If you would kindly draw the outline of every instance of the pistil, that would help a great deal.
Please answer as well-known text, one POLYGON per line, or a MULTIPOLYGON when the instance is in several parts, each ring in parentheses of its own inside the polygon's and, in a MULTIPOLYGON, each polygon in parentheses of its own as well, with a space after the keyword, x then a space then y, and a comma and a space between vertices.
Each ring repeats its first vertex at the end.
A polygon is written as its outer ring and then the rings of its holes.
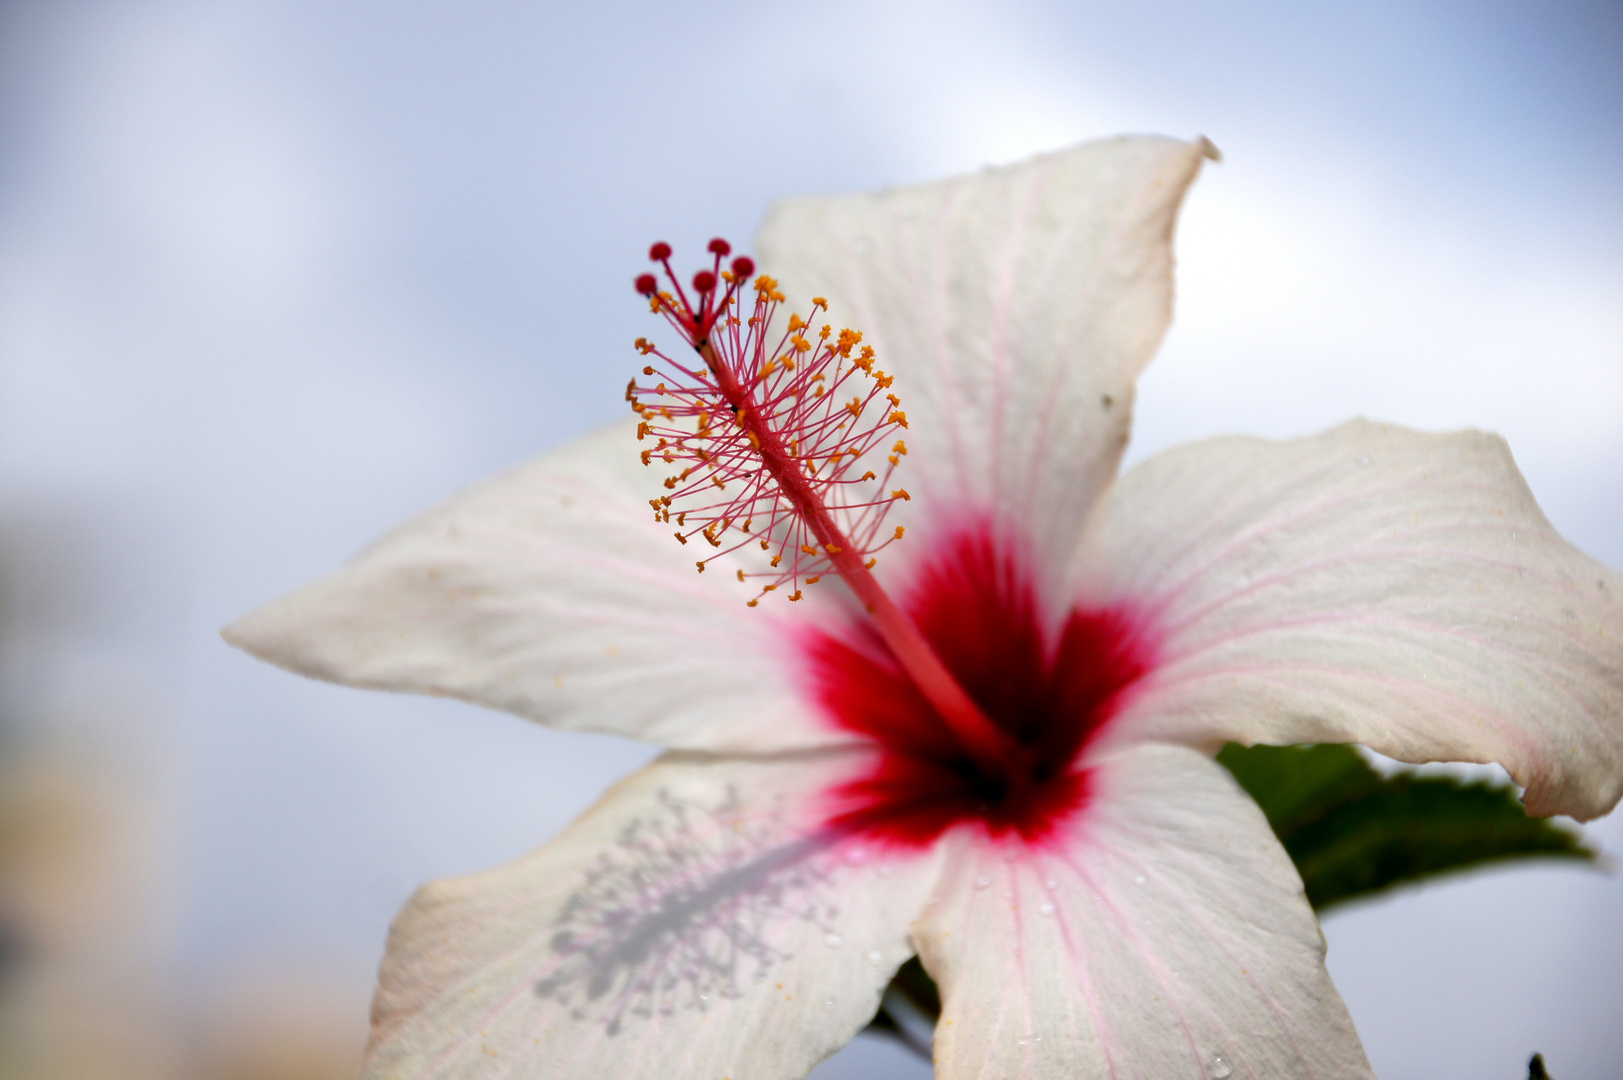
POLYGON ((897 440, 883 480, 872 469, 855 478, 851 471, 908 421, 893 393, 880 421, 863 419, 891 378, 874 368, 871 347, 853 356, 862 335, 845 329, 832 344, 830 326, 822 327, 815 350, 808 339, 812 326, 793 315, 779 348, 768 351, 763 340, 780 295, 772 278, 756 278, 757 301, 747 329, 733 311, 736 295, 754 272, 753 262, 740 256, 726 272, 720 264, 731 248, 718 239, 710 243, 715 268, 693 276, 694 304, 669 268, 670 247, 656 243, 649 254, 664 267, 675 294, 660 292, 652 275, 640 276, 636 286, 684 337, 704 363, 701 370, 688 370, 640 339, 638 349, 670 363, 666 373, 649 366, 643 372, 668 375, 653 388, 630 384, 627 396, 640 417, 639 440, 655 434, 659 442, 642 459, 694 463, 665 482, 673 494, 651 501, 657 519, 688 529, 675 535, 684 545, 695 535, 719 550, 729 528, 741 535, 726 551, 735 551, 754 538, 765 551, 778 544, 773 571, 787 554, 791 565, 773 575, 738 573, 738 577, 773 576, 763 595, 785 580, 798 585, 787 599, 800 599, 799 582, 814 583, 830 569, 850 587, 892 654, 965 752, 1009 790, 1031 777, 1029 755, 1022 745, 996 725, 965 691, 913 620, 883 589, 874 573, 872 553, 902 535, 902 529, 877 544, 880 520, 891 504, 909 498, 904 488, 882 495, 906 447, 897 440), (673 500, 719 489, 741 481, 744 490, 721 503, 677 510, 673 500), (874 382, 866 393, 843 399, 858 371, 874 382), (685 435, 666 425, 682 415, 696 418, 697 431, 685 435), (849 496, 878 481, 879 496, 849 496), (646 406, 643 395, 670 401, 646 406))

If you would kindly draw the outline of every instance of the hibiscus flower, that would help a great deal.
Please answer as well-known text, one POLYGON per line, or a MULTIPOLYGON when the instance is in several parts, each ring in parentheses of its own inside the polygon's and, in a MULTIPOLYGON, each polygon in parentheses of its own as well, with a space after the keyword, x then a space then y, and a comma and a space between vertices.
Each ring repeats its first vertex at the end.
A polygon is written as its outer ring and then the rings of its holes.
MULTIPOLYGON (((290 670, 353 685, 451 695, 561 728, 622 734, 670 748, 537 852, 499 870, 424 886, 394 922, 375 1000, 368 1077, 799 1077, 868 1023, 893 972, 916 953, 943 992, 934 1050, 939 1077, 1368 1077, 1354 1028, 1325 971, 1323 941, 1295 870, 1259 811, 1211 755, 1225 743, 1357 742, 1402 761, 1499 761, 1524 788, 1529 812, 1595 817, 1623 794, 1623 579, 1567 545, 1542 517, 1501 439, 1479 432, 1424 434, 1362 421, 1296 441, 1219 438, 1168 451, 1118 477, 1138 376, 1170 323, 1174 217, 1210 145, 1135 137, 1097 143, 969 177, 853 197, 790 200, 775 206, 758 240, 769 286, 859 328, 905 405, 904 489, 867 507, 904 535, 867 567, 899 627, 885 627, 848 566, 790 602, 738 579, 771 570, 756 546, 673 542, 669 505, 629 425, 617 425, 488 482, 392 533, 338 572, 233 624, 227 639, 290 670)), ((805 556, 838 563, 821 533, 805 556)))

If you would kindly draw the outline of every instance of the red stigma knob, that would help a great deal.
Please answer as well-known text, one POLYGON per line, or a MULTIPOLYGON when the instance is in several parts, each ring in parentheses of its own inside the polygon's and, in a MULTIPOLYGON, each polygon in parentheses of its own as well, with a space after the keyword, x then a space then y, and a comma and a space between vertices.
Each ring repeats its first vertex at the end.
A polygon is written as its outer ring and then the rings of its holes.
POLYGON ((638 293, 647 296, 652 296, 657 290, 657 281, 654 275, 646 273, 635 278, 635 286, 638 293))
POLYGON ((731 269, 736 278, 742 280, 754 275, 755 267, 753 260, 746 256, 740 256, 732 262, 731 269))
POLYGON ((709 271, 700 271, 693 277, 693 286, 697 292, 702 294, 711 292, 714 288, 716 283, 715 275, 709 271))
POLYGON ((671 247, 665 242, 656 242, 649 248, 649 256, 652 261, 662 261, 669 258, 672 251, 671 247))
POLYGON ((725 240, 721 238, 715 238, 710 241, 708 245, 708 250, 712 253, 723 257, 729 254, 731 250, 730 244, 725 240))

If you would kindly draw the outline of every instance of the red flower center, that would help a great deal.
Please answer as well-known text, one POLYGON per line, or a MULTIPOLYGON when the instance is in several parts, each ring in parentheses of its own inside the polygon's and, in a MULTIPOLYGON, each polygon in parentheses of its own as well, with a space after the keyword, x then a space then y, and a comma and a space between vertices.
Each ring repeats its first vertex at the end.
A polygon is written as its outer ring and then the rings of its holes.
POLYGON ((871 770, 829 793, 836 807, 830 825, 863 833, 880 842, 917 848, 960 823, 978 822, 994 837, 1012 833, 1036 842, 1087 803, 1088 775, 1079 763, 1086 743, 1120 710, 1128 690, 1152 665, 1152 647, 1132 613, 1120 607, 1071 610, 1056 631, 1047 630, 1036 592, 1017 559, 1001 549, 985 529, 952 538, 925 567, 903 605, 949 671, 990 720, 1024 750, 1024 764, 1013 778, 962 748, 931 704, 871 627, 854 627, 845 638, 815 631, 810 649, 815 691, 834 722, 877 743, 881 752, 871 770))

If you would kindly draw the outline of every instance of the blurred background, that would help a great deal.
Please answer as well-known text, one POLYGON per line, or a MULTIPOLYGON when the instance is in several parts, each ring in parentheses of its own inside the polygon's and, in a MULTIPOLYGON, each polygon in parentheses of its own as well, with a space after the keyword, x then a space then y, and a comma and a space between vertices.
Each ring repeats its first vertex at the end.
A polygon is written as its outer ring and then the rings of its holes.
MULTIPOLYGON (((1193 190, 1181 228, 1179 321, 1143 384, 1133 458, 1213 432, 1301 435, 1361 414, 1436 430, 1475 425, 1504 432, 1551 520, 1583 550, 1623 568, 1623 12, 1616 2, 1473 3, 889 2, 795 5, 7 0, 0 2, 0 1077, 320 1079, 350 1075, 365 1035, 367 1003, 388 920, 419 881, 486 868, 535 847, 650 750, 605 738, 561 735, 455 703, 362 693, 300 680, 233 653, 216 635, 223 622, 335 566, 375 535, 475 480, 621 414, 633 338, 651 326, 629 283, 655 237, 688 251, 713 234, 747 241, 770 198, 913 182, 1128 130, 1210 136, 1226 155, 1193 190)), ((1385 1080, 1518 1079, 1537 1048, 1560 1080, 1615 1078, 1623 1056, 1623 880, 1589 868, 1551 867, 1474 873, 1329 916, 1330 966, 1385 1080)), ((823 1066, 818 1078, 927 1077, 927 1068, 868 1038, 823 1066)), ((1623 852, 1623 814, 1587 827, 1594 843, 1623 852)))

